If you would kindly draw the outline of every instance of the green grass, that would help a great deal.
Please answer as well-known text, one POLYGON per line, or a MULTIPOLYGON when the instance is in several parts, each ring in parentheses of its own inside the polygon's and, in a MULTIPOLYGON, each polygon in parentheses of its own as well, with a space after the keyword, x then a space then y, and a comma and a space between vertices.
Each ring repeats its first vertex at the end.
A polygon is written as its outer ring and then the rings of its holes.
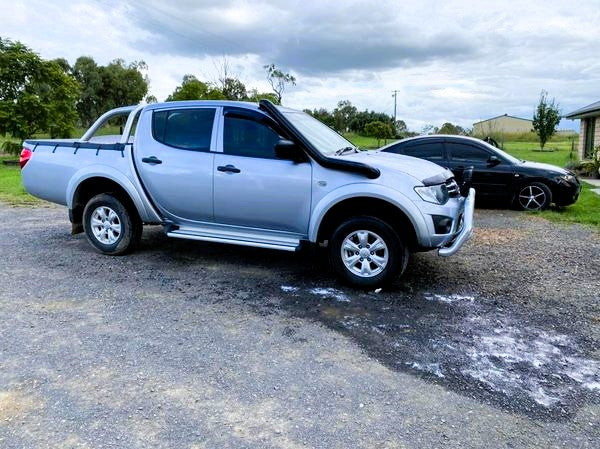
MULTIPOLYGON (((593 186, 584 182, 582 186, 582 191, 577 202, 572 205, 564 207, 553 207, 543 212, 531 213, 553 221, 567 223, 577 223, 590 226, 600 232, 600 195, 590 191, 593 186)), ((528 142, 524 141, 518 142, 511 141, 505 143, 504 147, 507 152, 518 158, 532 161, 552 164, 563 168, 570 160, 571 144, 568 139, 560 140, 556 139, 546 144, 546 149, 555 149, 555 151, 549 152, 539 152, 539 142, 528 142)))
POLYGON ((565 141, 556 141, 547 143, 545 147, 544 151, 540 151, 539 142, 515 142, 513 141, 504 143, 504 150, 517 158, 531 161, 547 163, 563 167, 570 161, 575 161, 577 157, 576 150, 571 156, 571 143, 567 140, 565 141))
POLYGON ((14 160, 15 156, 0 155, 0 201, 13 206, 31 206, 41 204, 41 201, 30 195, 25 190, 21 181, 20 168, 17 166, 7 166, 2 163, 2 160, 14 160))
POLYGON ((600 232, 600 196, 589 189, 595 188, 588 183, 582 182, 582 190, 578 200, 575 204, 562 208, 552 208, 538 213, 534 213, 552 221, 567 223, 577 223, 591 226, 600 232))
POLYGON ((377 148, 391 142, 396 139, 380 140, 378 145, 378 142, 376 138, 364 136, 353 133, 344 133, 343 136, 355 145, 360 148, 367 149, 372 149, 377 148))

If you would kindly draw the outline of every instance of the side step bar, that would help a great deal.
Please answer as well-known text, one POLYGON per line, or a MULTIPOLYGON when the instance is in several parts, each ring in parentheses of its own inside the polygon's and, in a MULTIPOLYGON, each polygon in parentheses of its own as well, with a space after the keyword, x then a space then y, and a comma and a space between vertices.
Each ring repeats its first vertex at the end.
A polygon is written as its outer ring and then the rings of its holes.
POLYGON ((238 235, 234 232, 224 233, 217 233, 213 231, 203 232, 202 230, 180 229, 168 230, 166 235, 170 237, 195 240, 221 243, 280 250, 294 252, 299 250, 300 246, 300 239, 284 236, 266 236, 253 233, 250 235, 238 235))

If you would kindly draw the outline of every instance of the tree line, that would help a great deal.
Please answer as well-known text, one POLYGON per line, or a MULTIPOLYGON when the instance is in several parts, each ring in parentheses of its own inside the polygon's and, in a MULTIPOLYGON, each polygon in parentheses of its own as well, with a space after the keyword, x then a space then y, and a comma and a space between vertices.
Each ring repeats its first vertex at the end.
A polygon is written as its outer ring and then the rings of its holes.
MULTIPOLYGON (((143 102, 151 103, 159 101, 152 95, 148 95, 149 80, 146 74, 147 66, 143 60, 127 63, 122 59, 116 59, 104 66, 97 63, 91 56, 80 56, 72 66, 65 58, 45 60, 23 43, 0 38, 0 136, 8 135, 21 141, 36 134, 47 134, 52 138, 67 138, 72 136, 76 127, 88 127, 103 113, 113 108, 143 102)), ((229 75, 227 62, 223 61, 218 82, 204 82, 189 74, 184 76, 181 83, 165 101, 209 99, 216 100, 258 101, 264 98, 280 104, 286 87, 296 84, 295 76, 278 69, 274 64, 263 66, 273 92, 261 92, 254 88, 248 88, 237 78, 229 75)), ((4 150, 14 145, 14 151, 20 150, 19 145, 5 142, 4 150)))
MULTIPOLYGON (((146 74, 147 66, 143 60, 127 63, 122 59, 116 59, 106 65, 100 65, 90 56, 80 56, 72 66, 64 59, 45 60, 24 44, 0 37, 0 136, 9 135, 20 140, 42 133, 49 134, 51 138, 70 138, 77 126, 87 128, 103 113, 113 108, 143 102, 157 102, 156 96, 148 95, 149 80, 146 74)), ((218 69, 219 75, 217 81, 202 81, 192 74, 186 74, 178 87, 167 97, 165 101, 190 100, 228 100, 257 102, 264 98, 280 105, 286 88, 296 84, 296 77, 283 71, 273 64, 263 66, 272 91, 262 92, 255 88, 249 88, 239 79, 230 73, 227 60, 223 59, 218 69)), ((311 115, 341 133, 349 132, 374 137, 379 141, 394 138, 401 138, 422 134, 446 134, 469 135, 471 131, 446 121, 440 128, 427 124, 419 133, 409 131, 405 122, 385 113, 371 110, 360 111, 348 100, 343 100, 331 111, 325 108, 304 109, 311 115)), ((552 134, 560 117, 557 107, 543 95, 534 117, 534 126, 541 138, 543 144, 552 134)))

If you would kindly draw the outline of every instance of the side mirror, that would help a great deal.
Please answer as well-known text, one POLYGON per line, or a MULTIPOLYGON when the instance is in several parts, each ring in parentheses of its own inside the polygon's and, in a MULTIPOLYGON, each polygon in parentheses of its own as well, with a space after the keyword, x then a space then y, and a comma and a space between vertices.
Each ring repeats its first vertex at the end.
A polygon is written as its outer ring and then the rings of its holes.
POLYGON ((493 155, 492 156, 491 155, 487 161, 487 164, 490 166, 495 166, 501 163, 501 161, 497 156, 493 155))
POLYGON ((285 139, 281 139, 275 144, 274 151, 276 156, 281 159, 291 160, 295 162, 300 162, 304 160, 301 150, 298 147, 293 141, 285 139))

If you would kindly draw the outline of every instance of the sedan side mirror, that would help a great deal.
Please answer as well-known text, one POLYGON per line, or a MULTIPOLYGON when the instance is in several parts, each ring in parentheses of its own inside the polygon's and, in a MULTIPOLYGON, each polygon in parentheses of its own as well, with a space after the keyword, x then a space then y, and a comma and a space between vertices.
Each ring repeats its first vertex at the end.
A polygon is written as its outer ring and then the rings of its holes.
POLYGON ((295 162, 300 162, 304 160, 302 153, 300 149, 293 141, 285 139, 280 139, 276 144, 274 148, 275 154, 279 159, 291 160, 295 162))
POLYGON ((501 163, 501 161, 497 156, 493 155, 489 157, 489 158, 487 161, 488 166, 495 166, 501 163))

